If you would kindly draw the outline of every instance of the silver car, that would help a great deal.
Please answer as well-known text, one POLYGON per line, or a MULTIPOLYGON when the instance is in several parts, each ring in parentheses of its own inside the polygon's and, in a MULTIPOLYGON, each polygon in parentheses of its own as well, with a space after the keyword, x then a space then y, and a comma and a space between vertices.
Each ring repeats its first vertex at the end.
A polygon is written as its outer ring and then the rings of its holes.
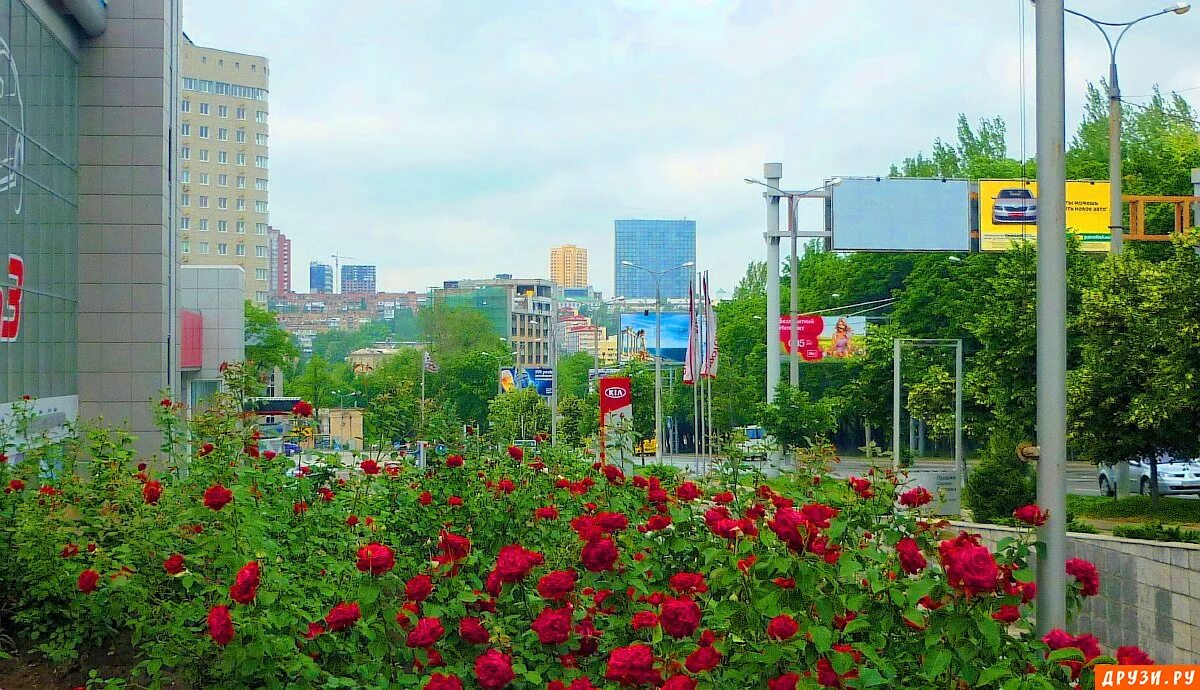
POLYGON ((997 224, 1013 223, 1030 224, 1037 223, 1037 200, 1028 188, 1005 188, 1000 190, 993 200, 992 215, 993 222, 997 224))
MULTIPOLYGON (((1193 494, 1200 495, 1200 458, 1187 459, 1164 454, 1158 457, 1158 486, 1160 495, 1180 495, 1193 494)), ((1152 482, 1151 475, 1151 465, 1148 459, 1129 460, 1128 489, 1130 493, 1150 494, 1152 482)), ((1108 496, 1113 495, 1116 484, 1116 466, 1100 464, 1098 474, 1098 481, 1101 494, 1108 496)))

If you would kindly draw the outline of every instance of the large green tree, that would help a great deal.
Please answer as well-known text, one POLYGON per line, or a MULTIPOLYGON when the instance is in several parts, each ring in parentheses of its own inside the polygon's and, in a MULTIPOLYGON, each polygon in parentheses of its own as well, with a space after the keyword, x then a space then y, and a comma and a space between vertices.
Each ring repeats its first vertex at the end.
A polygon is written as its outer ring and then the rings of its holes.
POLYGON ((495 397, 490 401, 488 419, 492 436, 503 443, 519 439, 530 439, 539 434, 548 434, 550 430, 550 410, 544 399, 532 388, 524 388, 502 394, 495 397))
POLYGON ((299 352, 290 334, 278 325, 275 314, 249 300, 245 300, 245 359, 253 363, 259 374, 268 374, 276 367, 285 368, 298 357, 299 352))

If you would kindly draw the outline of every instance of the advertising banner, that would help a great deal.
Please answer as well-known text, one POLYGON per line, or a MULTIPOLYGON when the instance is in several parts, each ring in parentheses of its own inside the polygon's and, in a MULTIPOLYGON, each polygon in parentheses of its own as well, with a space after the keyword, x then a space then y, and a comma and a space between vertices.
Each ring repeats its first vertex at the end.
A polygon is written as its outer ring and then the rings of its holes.
POLYGON ((967 251, 969 246, 970 205, 969 181, 871 177, 867 178, 845 178, 831 188, 832 244, 833 251, 868 251, 891 252, 922 251, 967 251))
MULTIPOLYGON (((980 251, 1006 251, 1015 243, 1023 241, 1036 242, 1038 210, 1037 205, 1037 182, 1017 180, 979 180, 980 251)), ((1110 187, 1107 181, 1067 181, 1066 186, 1066 231, 1080 238, 1082 251, 1108 252, 1111 236, 1109 227, 1110 187)))
MULTIPOLYGON (((651 309, 648 316, 643 312, 621 314, 620 320, 619 357, 621 362, 639 360, 652 362, 655 355, 655 314, 651 309)), ((661 338, 662 356, 664 363, 683 364, 686 359, 689 335, 690 314, 681 312, 663 312, 660 317, 662 330, 661 338)))
MULTIPOLYGON (((800 315, 796 317, 798 334, 797 339, 799 353, 802 360, 810 362, 827 361, 844 361, 861 357, 865 352, 866 316, 800 315)), ((791 319, 785 315, 780 317, 779 332, 782 356, 790 357, 791 333, 791 319)))
MULTIPOLYGON (((632 421, 632 394, 631 379, 627 377, 601 377, 599 381, 599 401, 601 452, 601 460, 605 459, 607 455, 607 449, 614 446, 610 442, 609 438, 615 428, 619 428, 624 420, 632 421)), ((631 451, 630 443, 631 439, 626 439, 627 452, 631 451)))
POLYGON ((500 378, 501 390, 505 392, 527 388, 534 388, 539 395, 550 397, 553 392, 553 369, 549 368, 506 368, 501 370, 500 378))

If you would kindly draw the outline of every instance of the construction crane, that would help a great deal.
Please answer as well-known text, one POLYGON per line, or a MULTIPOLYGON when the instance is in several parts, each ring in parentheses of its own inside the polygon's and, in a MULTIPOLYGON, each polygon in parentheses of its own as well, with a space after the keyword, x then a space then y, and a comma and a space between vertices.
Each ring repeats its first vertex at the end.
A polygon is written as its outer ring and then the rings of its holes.
POLYGON ((340 292, 340 284, 341 280, 339 266, 339 260, 343 259, 356 260, 361 260, 356 257, 337 255, 330 255, 334 260, 334 278, 335 288, 334 292, 340 292))

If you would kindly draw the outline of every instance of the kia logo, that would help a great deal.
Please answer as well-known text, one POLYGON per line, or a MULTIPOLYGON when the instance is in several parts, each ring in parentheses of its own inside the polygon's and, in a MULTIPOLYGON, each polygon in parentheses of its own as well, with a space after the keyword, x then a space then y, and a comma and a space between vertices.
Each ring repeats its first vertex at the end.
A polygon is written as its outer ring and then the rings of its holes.
POLYGON ((609 398, 618 399, 626 397, 627 393, 625 389, 621 387, 609 387, 604 390, 604 395, 609 398))

